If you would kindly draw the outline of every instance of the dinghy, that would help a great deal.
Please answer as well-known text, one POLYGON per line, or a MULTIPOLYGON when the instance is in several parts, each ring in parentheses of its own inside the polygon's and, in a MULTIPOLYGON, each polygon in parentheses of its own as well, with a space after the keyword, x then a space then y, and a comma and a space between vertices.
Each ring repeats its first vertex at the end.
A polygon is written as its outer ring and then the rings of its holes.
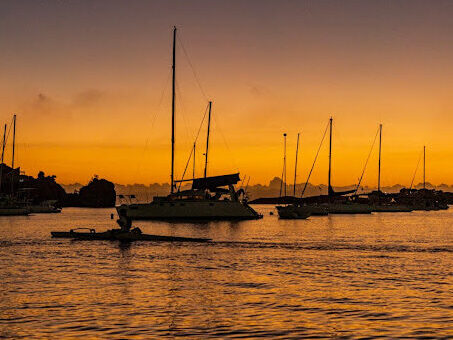
POLYGON ((289 205, 285 206, 276 206, 279 216, 280 219, 307 219, 311 214, 309 209, 303 206, 289 205))

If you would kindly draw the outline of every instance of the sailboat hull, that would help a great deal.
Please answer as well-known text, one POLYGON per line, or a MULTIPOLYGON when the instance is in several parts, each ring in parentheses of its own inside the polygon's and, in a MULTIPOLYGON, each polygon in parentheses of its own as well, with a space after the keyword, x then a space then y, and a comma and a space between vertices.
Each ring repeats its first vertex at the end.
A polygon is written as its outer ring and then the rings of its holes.
POLYGON ((30 206, 30 212, 35 214, 38 213, 61 213, 61 209, 53 207, 43 206, 37 205, 34 205, 30 206))
POLYGON ((280 219, 307 219, 311 214, 311 212, 309 208, 302 206, 289 205, 287 206, 276 206, 279 216, 280 219))
POLYGON ((28 209, 24 208, 8 208, 0 207, 0 216, 22 216, 27 215, 31 212, 28 209))
POLYGON ((248 204, 235 201, 163 201, 139 204, 124 204, 117 207, 118 216, 126 216, 133 220, 246 220, 262 218, 262 215, 259 214, 252 208, 248 204))
POLYGON ((310 215, 313 216, 324 216, 328 215, 329 211, 327 206, 315 205, 305 205, 307 206, 303 206, 310 211, 310 215))
POLYGON ((331 203, 333 204, 329 204, 329 214, 371 214, 373 210, 372 206, 366 204, 354 203, 350 204, 340 203, 331 203))
POLYGON ((414 209, 412 207, 404 205, 376 205, 374 206, 373 207, 373 212, 412 212, 414 209))

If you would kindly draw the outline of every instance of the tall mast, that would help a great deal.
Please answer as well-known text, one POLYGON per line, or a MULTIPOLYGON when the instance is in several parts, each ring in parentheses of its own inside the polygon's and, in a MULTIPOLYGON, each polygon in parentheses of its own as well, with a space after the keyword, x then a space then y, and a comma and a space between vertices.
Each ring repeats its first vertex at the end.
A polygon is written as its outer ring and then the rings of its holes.
POLYGON ((287 194, 286 189, 287 180, 286 171, 286 138, 287 134, 285 132, 284 137, 284 196, 288 195, 287 194))
POLYGON ((16 126, 16 115, 14 115, 13 118, 13 135, 12 152, 12 169, 14 169, 14 165, 15 149, 15 144, 16 126))
POLYGON ((425 160, 426 146, 424 146, 423 149, 423 189, 426 189, 425 172, 425 160))
POLYGON ((330 129, 329 148, 329 159, 328 178, 328 194, 330 197, 332 188, 331 187, 331 165, 332 147, 332 125, 333 119, 331 116, 329 126, 330 124, 330 129))
POLYGON ((16 114, 14 114, 13 119, 13 134, 12 153, 12 163, 11 182, 11 195, 13 195, 14 191, 14 166, 15 148, 15 144, 16 126, 16 114))
POLYGON ((192 177, 194 180, 195 176, 196 160, 196 142, 194 142, 193 147, 193 175, 192 177))
POLYGON ((171 193, 175 192, 174 191, 174 169, 175 147, 175 78, 176 54, 176 33, 177 29, 174 26, 173 33, 173 51, 172 55, 173 59, 172 64, 172 128, 171 145, 172 143, 171 152, 171 193))
POLYGON ((281 180, 279 197, 283 196, 282 195, 283 185, 285 185, 285 197, 286 195, 286 138, 287 134, 285 133, 283 134, 284 140, 284 154, 283 161, 282 176, 281 180))
POLYGON ((297 171, 298 154, 299 144, 299 139, 300 133, 298 133, 297 136, 297 143, 296 150, 295 165, 294 178, 293 193, 294 198, 296 195, 296 189, 297 171))
POLYGON ((3 141, 2 146, 1 163, 2 165, 4 162, 4 155, 6 143, 6 132, 7 126, 5 123, 4 128, 3 141))
POLYGON ((207 175, 208 155, 209 145, 210 130, 211 112, 212 103, 210 100, 209 103, 209 107, 208 120, 207 137, 206 146, 205 161, 204 176, 206 179, 207 175))
POLYGON ((2 147, 1 161, 0 166, 0 193, 2 192, 1 187, 3 175, 3 171, 4 163, 3 164, 4 157, 4 153, 6 141, 6 130, 7 126, 5 123, 4 128, 3 140, 2 147))
POLYGON ((381 151, 382 133, 382 124, 380 124, 379 127, 379 152, 378 169, 378 193, 382 192, 381 191, 380 181, 381 179, 381 151))

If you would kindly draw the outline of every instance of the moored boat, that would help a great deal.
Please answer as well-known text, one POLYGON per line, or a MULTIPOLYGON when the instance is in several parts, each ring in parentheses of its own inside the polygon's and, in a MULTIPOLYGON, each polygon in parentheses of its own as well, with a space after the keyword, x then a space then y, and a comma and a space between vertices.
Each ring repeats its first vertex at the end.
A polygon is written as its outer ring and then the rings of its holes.
POLYGON ((329 210, 327 205, 322 205, 311 204, 303 206, 310 211, 310 215, 313 216, 325 216, 329 214, 329 210))
POLYGON ((245 192, 241 189, 235 192, 234 186, 239 180, 239 174, 209 177, 192 180, 192 189, 178 192, 169 195, 165 197, 155 197, 151 203, 142 203, 124 204, 117 206, 117 212, 120 217, 127 217, 133 220, 162 220, 185 221, 210 220, 242 220, 259 219, 263 216, 257 213, 253 208, 249 206, 246 200, 243 196, 245 192), (226 185, 230 189, 223 189, 226 185))
POLYGON ((310 209, 304 206, 290 205, 286 205, 288 206, 276 206, 278 213, 280 219, 307 219, 311 214, 310 209))
POLYGON ((62 208, 58 208, 54 205, 58 202, 54 200, 47 200, 49 201, 44 201, 39 204, 31 204, 29 207, 31 213, 60 213, 62 208))
MULTIPOLYGON (((185 170, 181 180, 174 180, 175 140, 175 94, 176 44, 176 27, 173 31, 173 46, 172 81, 171 115, 172 119, 171 130, 171 159, 170 194, 165 197, 154 197, 153 201, 148 203, 130 203, 117 206, 117 211, 120 217, 125 217, 135 220, 164 220, 183 221, 206 220, 244 220, 261 218, 263 217, 247 204, 246 190, 242 189, 237 190, 233 187, 240 180, 239 173, 208 177, 207 172, 211 114, 211 102, 208 103, 208 119, 204 174, 203 178, 184 179, 185 170), (192 188, 188 190, 180 190, 182 182, 192 182, 192 188)), ((191 156, 195 157, 191 151, 191 156)))
POLYGON ((28 215, 30 211, 26 204, 15 195, 14 181, 19 177, 20 172, 20 168, 14 168, 15 141, 16 121, 16 114, 13 117, 13 131, 12 154, 12 161, 11 168, 4 164, 4 158, 6 142, 6 132, 7 126, 5 123, 4 128, 0 166, 0 216, 19 216, 28 215), (5 190, 3 181, 4 177, 9 179, 10 188, 9 193, 5 190))
POLYGON ((30 213, 30 209, 24 204, 23 203, 18 201, 14 198, 8 195, 0 195, 0 216, 22 216, 27 215, 30 213))
POLYGON ((330 203, 328 207, 329 214, 371 214, 373 210, 371 206, 367 204, 361 203, 350 202, 342 203, 344 202, 341 202, 337 203, 330 203))
POLYGON ((30 211, 26 208, 10 206, 0 206, 0 216, 24 216, 29 215, 30 211))
POLYGON ((378 166, 377 191, 371 192, 368 196, 369 203, 372 207, 372 212, 411 212, 415 209, 409 205, 401 203, 396 202, 393 196, 385 193, 381 191, 381 165, 382 143, 382 133, 383 125, 380 123, 378 133, 379 131, 379 143, 378 166))
POLYGON ((414 209, 411 207, 406 205, 392 204, 379 204, 381 205, 376 205, 372 206, 372 211, 375 212, 412 212, 414 209))

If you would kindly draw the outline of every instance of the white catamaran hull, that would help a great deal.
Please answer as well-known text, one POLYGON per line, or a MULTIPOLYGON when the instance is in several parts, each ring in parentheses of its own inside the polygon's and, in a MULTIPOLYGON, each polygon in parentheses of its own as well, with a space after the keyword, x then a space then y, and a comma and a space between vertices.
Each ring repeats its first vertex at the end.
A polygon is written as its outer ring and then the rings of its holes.
POLYGON ((206 201, 170 201, 123 205, 117 206, 117 211, 119 216, 126 216, 134 220, 239 220, 258 219, 263 217, 252 208, 248 204, 234 201, 206 201))

